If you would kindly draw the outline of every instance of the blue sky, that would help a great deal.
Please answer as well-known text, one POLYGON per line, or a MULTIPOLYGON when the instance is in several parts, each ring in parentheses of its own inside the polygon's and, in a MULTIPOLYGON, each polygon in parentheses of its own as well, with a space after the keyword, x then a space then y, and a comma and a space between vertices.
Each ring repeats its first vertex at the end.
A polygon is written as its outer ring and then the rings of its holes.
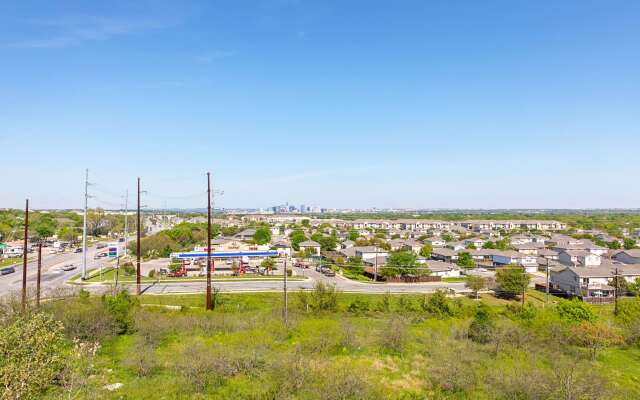
POLYGON ((121 201, 118 194, 134 190, 137 175, 148 193, 143 203, 156 207, 203 207, 206 170, 214 172, 214 187, 225 191, 215 202, 223 207, 265 207, 286 202, 327 207, 532 208, 640 207, 640 1, 304 1, 282 0, 258 1, 23 1, 0 3, 0 146, 2 153, 0 207, 21 207, 28 196, 35 208, 81 207, 84 168, 89 168, 95 196, 90 205, 108 207, 121 201))

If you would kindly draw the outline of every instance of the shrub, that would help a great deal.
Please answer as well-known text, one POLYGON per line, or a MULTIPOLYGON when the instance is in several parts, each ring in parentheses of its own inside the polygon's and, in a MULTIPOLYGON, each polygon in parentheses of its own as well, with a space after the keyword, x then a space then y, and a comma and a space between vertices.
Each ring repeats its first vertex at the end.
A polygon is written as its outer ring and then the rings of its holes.
POLYGON ((335 311, 337 307, 337 300, 338 294, 334 285, 326 285, 321 282, 317 282, 313 290, 310 295, 309 304, 311 309, 315 311, 335 311))
POLYGON ((103 302, 96 298, 74 298, 46 304, 46 309, 53 314, 56 319, 62 322, 66 336, 70 339, 79 339, 83 341, 99 341, 117 332, 116 325, 112 314, 108 312, 103 302))
POLYGON ((492 315, 488 307, 484 304, 480 304, 476 312, 473 320, 469 328, 468 335, 471 340, 478 343, 487 343, 491 340, 495 327, 492 315))
POLYGON ((588 321, 590 322, 595 321, 596 317, 592 306, 575 298, 572 300, 563 300, 557 305, 556 309, 561 319, 562 319, 568 322, 577 323, 588 321))
POLYGON ((360 298, 356 298, 350 303, 348 307, 348 311, 353 313, 360 314, 367 312, 370 310, 370 306, 369 302, 365 300, 360 298))
POLYGON ((387 313, 391 311, 391 296, 389 292, 386 292, 381 298, 380 302, 377 303, 375 307, 376 311, 382 312, 386 312, 387 313))
POLYGON ((133 328, 133 324, 132 311, 136 303, 136 299, 132 298, 126 290, 119 292, 116 296, 107 295, 103 295, 102 299, 104 306, 113 319, 114 323, 115 333, 122 334, 130 332, 133 328))
POLYGON ((407 324, 404 320, 397 317, 393 317, 388 322, 386 327, 381 331, 380 344, 384 350, 400 355, 402 354, 406 345, 407 337, 407 324))
POLYGON ((440 318, 447 317, 453 317, 459 315, 461 311, 461 306, 459 302, 455 302, 448 298, 444 291, 438 290, 432 295, 428 295, 424 297, 421 306, 424 311, 432 315, 440 318))
POLYGON ((18 318, 11 324, 0 330, 0 384, 3 390, 0 399, 28 399, 39 398, 41 393, 52 384, 65 365, 65 358, 64 354, 67 343, 64 337, 62 324, 48 315, 41 312, 30 316, 18 318))

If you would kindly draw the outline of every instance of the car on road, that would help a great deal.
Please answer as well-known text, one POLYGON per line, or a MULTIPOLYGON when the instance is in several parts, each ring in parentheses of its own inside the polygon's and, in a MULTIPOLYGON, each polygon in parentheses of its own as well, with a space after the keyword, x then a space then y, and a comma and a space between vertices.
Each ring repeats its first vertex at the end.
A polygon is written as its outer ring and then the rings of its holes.
POLYGON ((333 270, 329 269, 326 269, 323 273, 325 276, 330 277, 335 277, 336 275, 336 274, 333 270))
POLYGON ((15 272, 15 268, 12 266, 10 267, 4 268, 0 270, 0 275, 7 275, 15 272))
POLYGON ((99 243, 96 247, 96 249, 101 249, 107 247, 107 245, 103 243, 99 243))
POLYGON ((77 268, 75 265, 71 264, 63 265, 61 269, 64 271, 69 271, 73 270, 77 268))
POLYGON ((119 238, 119 240, 117 241, 121 242, 125 242, 125 238, 119 238))
POLYGON ((94 259, 98 259, 102 258, 107 257, 107 253, 103 252, 101 253, 99 253, 94 256, 94 259))
POLYGON ((78 249, 77 247, 74 251, 74 253, 82 253, 83 251, 83 250, 80 246, 78 249))

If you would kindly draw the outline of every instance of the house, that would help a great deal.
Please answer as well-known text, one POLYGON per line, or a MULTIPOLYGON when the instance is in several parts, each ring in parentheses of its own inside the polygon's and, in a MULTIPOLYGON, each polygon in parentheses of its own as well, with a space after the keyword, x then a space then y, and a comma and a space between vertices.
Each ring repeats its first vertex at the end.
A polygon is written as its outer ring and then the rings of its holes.
POLYGON ((625 264, 640 264, 640 249, 633 249, 631 250, 625 250, 617 253, 612 257, 616 260, 625 264))
POLYGON ((419 253, 422 247, 421 243, 415 240, 407 239, 396 239, 388 241, 392 251, 401 250, 409 250, 415 253, 419 253))
POLYGON ((542 257, 551 260, 558 260, 559 254, 558 252, 550 249, 542 248, 537 251, 538 258, 542 257))
POLYGON ((561 264, 569 266, 581 266, 585 267, 590 266, 597 266, 601 265, 602 261, 601 257, 599 255, 591 253, 585 250, 567 250, 559 252, 558 259, 561 264))
POLYGON ((351 240, 346 240, 341 243, 341 247, 344 249, 347 249, 355 246, 355 242, 351 240))
POLYGON ((450 263, 458 260, 458 252, 454 250, 447 248, 437 248, 433 250, 431 255, 432 259, 450 263))
POLYGON ((512 247, 517 251, 524 254, 535 255, 537 255, 540 249, 544 248, 544 244, 532 241, 530 242, 518 244, 512 244, 512 247))
POLYGON ((453 250, 457 252, 460 251, 467 249, 466 244, 465 246, 464 242, 460 241, 461 242, 456 242, 449 244, 449 247, 453 249, 453 250))
POLYGON ((298 245, 300 250, 306 253, 308 250, 311 252, 316 255, 320 255, 321 245, 318 243, 312 240, 308 240, 302 242, 298 245))
POLYGON ((526 272, 536 272, 538 264, 537 259, 534 255, 523 254, 516 251, 496 251, 492 256, 492 260, 495 266, 513 265, 517 265, 521 266, 525 268, 526 272))
POLYGON ((491 249, 478 249, 476 250, 472 250, 468 251, 472 258, 476 263, 480 263, 493 262, 493 254, 499 254, 499 250, 491 249))
POLYGON ((278 251, 279 255, 283 255, 288 257, 291 256, 291 247, 290 243, 286 240, 282 240, 276 241, 273 245, 276 249, 278 251))
POLYGON ((363 246, 359 247, 354 247, 355 251, 355 257, 359 257, 363 260, 373 259, 373 258, 382 256, 387 257, 389 253, 385 250, 381 248, 374 246, 363 246))
MULTIPOLYGON (((1 253, 3 258, 14 257, 19 257, 23 255, 23 243, 19 241, 9 242, 10 243, 3 244, 4 248, 3 248, 1 253)), ((27 247, 27 252, 29 252, 31 248, 27 247)))
POLYGON ((465 239, 463 242, 464 246, 467 247, 471 245, 473 245, 476 249, 480 249, 486 242, 485 240, 478 238, 472 238, 468 239, 465 239))
POLYGON ((617 271, 618 275, 622 277, 629 282, 633 282, 640 277, 640 265, 626 265, 622 266, 613 264, 605 264, 595 267, 583 267, 563 266, 550 270, 550 283, 553 288, 561 291, 569 295, 580 297, 583 301, 591 303, 610 303, 614 302, 615 296, 615 288, 608 284, 613 279, 617 271))
POLYGON ((435 236, 434 236, 425 240, 425 243, 429 244, 433 247, 435 248, 440 247, 445 247, 446 245, 446 241, 439 237, 435 236))
POLYGON ((559 252, 570 250, 578 250, 587 251, 594 254, 601 256, 607 253, 609 249, 605 247, 599 246, 595 244, 589 240, 585 239, 581 240, 562 241, 558 242, 550 248, 559 252))
POLYGON ((426 262, 426 264, 430 271, 430 275, 434 276, 447 277, 460 277, 460 269, 457 265, 440 261, 430 260, 426 262))
POLYGON ((256 232, 256 229, 248 228, 234 235, 234 238, 240 240, 252 240, 256 232))

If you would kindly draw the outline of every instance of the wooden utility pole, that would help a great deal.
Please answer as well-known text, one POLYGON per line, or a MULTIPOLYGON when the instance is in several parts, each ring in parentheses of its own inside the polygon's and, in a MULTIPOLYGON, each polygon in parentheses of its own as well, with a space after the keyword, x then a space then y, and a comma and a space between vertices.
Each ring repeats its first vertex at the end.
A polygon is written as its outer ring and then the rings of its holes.
POLYGON ((287 277, 288 273, 287 268, 287 257, 285 253, 284 267, 283 288, 284 299, 283 316, 285 327, 288 323, 288 303, 287 282, 287 277))
POLYGON ((23 253, 23 262, 22 297, 22 301, 21 306, 23 314, 26 310, 27 292, 26 294, 27 286, 27 268, 28 246, 28 225, 29 201, 30 200, 26 199, 25 211, 24 224, 24 230, 23 253))
POLYGON ((137 233, 136 250, 137 254, 136 269, 136 286, 137 284, 136 294, 140 295, 141 290, 140 285, 140 271, 141 247, 140 243, 141 237, 141 232, 142 226, 141 228, 140 205, 140 179, 138 176, 137 183, 137 233))
POLYGON ((207 172, 207 239, 207 255, 206 274, 207 278, 206 293, 206 310, 212 310, 211 295, 211 189, 210 172, 207 172))
POLYGON ((619 270, 616 266, 614 278, 615 286, 614 299, 615 303, 614 308, 614 315, 617 316, 618 314, 618 304, 619 284, 619 270))
POLYGON ((36 295, 36 305, 39 309, 40 303, 41 283, 41 279, 42 257, 42 243, 41 240, 38 244, 38 251, 37 270, 37 274, 36 295))
POLYGON ((546 305, 550 304, 549 303, 550 293, 550 289, 549 284, 550 286, 549 277, 549 259, 546 259, 546 305))

